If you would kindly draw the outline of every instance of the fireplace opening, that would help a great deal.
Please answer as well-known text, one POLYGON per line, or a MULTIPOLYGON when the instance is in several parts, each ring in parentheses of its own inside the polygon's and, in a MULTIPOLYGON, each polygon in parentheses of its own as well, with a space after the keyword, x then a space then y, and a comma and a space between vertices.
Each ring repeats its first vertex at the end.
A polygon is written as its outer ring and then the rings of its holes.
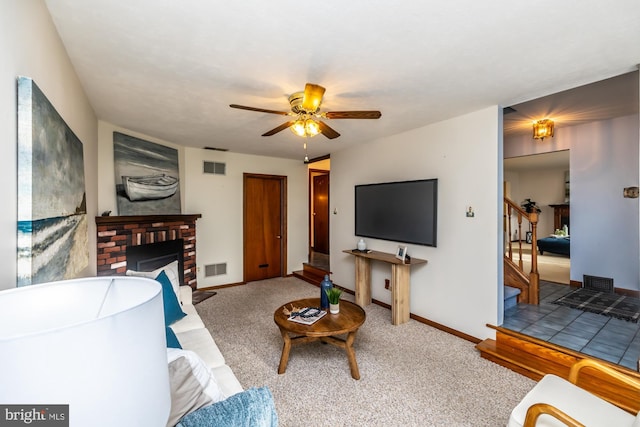
POLYGON ((144 271, 152 271, 177 260, 178 262, 180 285, 184 285, 184 243, 183 239, 176 239, 167 241, 145 244, 134 246, 127 246, 126 251, 127 270, 144 271))

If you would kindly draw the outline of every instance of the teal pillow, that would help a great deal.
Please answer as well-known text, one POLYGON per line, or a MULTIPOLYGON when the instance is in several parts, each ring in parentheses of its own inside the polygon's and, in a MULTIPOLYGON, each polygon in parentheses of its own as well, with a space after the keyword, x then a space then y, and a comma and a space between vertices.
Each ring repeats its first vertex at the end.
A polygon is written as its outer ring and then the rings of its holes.
POLYGON ((169 326, 165 326, 166 338, 167 343, 167 347, 172 348, 182 349, 182 348, 179 342, 175 333, 169 326))
POLYGON ((154 279, 162 285, 162 292, 164 311, 165 326, 169 326, 187 315, 182 311, 178 300, 173 288, 170 280, 164 271, 160 271, 162 272, 154 279))
POLYGON ((198 427, 207 426, 226 427, 249 426, 278 427, 278 418, 273 397, 268 387, 264 386, 259 388, 252 388, 233 395, 224 400, 203 407, 188 414, 182 418, 176 427, 198 427))

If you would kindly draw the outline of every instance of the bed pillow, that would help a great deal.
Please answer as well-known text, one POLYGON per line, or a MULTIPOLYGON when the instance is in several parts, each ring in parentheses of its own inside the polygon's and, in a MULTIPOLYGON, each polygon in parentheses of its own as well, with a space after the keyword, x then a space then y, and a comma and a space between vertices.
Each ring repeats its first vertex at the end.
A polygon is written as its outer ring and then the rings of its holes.
POLYGON ((169 326, 187 315, 182 310, 176 295, 173 290, 171 283, 165 272, 161 271, 159 275, 154 279, 162 285, 162 292, 165 326, 169 326))
POLYGON ((126 271, 126 275, 131 276, 146 277, 154 279, 160 274, 160 272, 164 271, 170 281, 174 291, 179 300, 180 296, 179 289, 180 285, 179 274, 179 268, 178 261, 176 260, 164 266, 152 271, 148 272, 129 270, 126 271))

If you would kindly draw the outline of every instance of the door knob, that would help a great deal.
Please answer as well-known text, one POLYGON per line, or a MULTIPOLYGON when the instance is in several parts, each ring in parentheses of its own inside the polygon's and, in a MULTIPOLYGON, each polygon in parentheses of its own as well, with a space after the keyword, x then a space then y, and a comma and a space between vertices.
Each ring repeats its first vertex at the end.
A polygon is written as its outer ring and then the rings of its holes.
POLYGON ((278 239, 281 239, 281 235, 276 235, 277 240, 278 239))

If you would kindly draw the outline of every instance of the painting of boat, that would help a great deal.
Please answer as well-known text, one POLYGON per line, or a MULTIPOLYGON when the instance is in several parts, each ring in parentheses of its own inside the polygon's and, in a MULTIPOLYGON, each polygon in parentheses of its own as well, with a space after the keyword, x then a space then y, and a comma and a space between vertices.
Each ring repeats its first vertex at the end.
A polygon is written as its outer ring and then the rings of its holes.
POLYGON ((177 191, 179 180, 175 177, 164 174, 156 174, 158 175, 134 176, 122 176, 122 181, 126 194, 130 201, 152 200, 163 199, 171 196, 177 191))

